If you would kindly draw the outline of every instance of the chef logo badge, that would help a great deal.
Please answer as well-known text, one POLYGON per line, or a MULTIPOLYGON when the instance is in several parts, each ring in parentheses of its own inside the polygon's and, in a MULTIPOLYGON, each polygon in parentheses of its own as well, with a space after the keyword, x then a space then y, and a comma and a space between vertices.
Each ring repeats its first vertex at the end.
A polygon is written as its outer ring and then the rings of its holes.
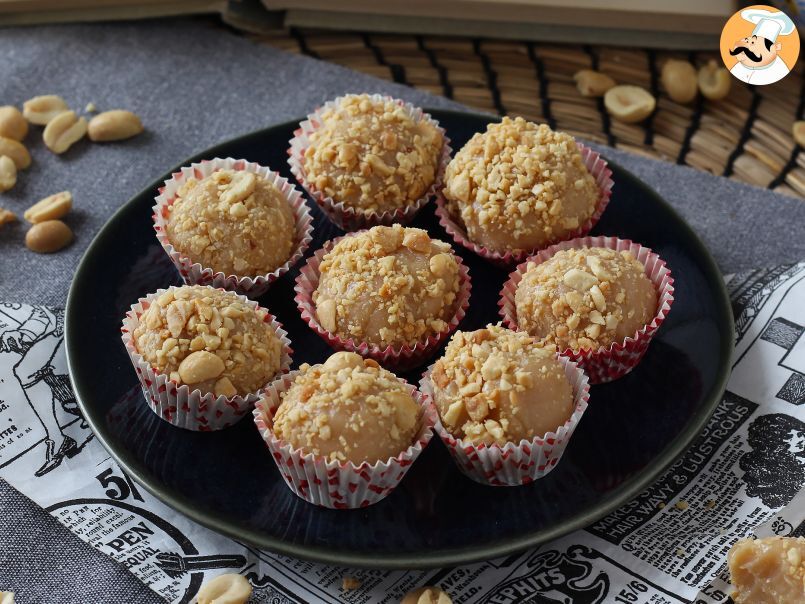
POLYGON ((799 54, 800 41, 794 22, 783 12, 773 7, 762 5, 754 5, 737 12, 728 20, 723 29, 720 41, 720 48, 722 59, 733 76, 744 82, 754 85, 765 85, 772 84, 784 78, 795 65, 799 54))

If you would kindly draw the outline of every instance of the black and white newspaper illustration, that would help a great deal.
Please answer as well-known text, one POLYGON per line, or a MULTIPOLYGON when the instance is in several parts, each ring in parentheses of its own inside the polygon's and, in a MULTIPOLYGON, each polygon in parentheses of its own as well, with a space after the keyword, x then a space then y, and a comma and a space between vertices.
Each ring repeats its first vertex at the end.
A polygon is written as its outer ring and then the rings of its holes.
POLYGON ((642 495, 587 528, 540 547, 508 558, 450 569, 406 572, 335 568, 256 550, 201 527, 163 504, 133 482, 109 456, 84 424, 69 385, 62 346, 62 311, 38 306, 0 302, 0 476, 41 506, 83 540, 122 564, 170 603, 190 602, 202 582, 224 572, 243 573, 255 588, 252 602, 301 603, 396 603, 409 590, 425 584, 442 586, 457 604, 506 604, 518 602, 704 604, 730 601, 725 561, 730 544, 747 535, 805 535, 805 266, 805 262, 728 278, 736 320, 736 346, 732 376, 720 406, 688 452, 642 495), (344 577, 356 579, 360 586, 346 591, 342 586, 344 577))

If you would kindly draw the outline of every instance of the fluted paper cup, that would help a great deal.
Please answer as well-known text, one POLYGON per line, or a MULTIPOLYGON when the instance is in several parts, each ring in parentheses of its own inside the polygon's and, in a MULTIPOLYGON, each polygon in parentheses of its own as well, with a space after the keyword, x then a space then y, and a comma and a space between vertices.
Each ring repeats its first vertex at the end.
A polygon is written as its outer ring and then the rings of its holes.
MULTIPOLYGON (((454 313, 445 330, 428 336, 418 341, 413 345, 406 344, 382 347, 378 345, 358 341, 352 338, 346 339, 325 329, 321 324, 317 315, 313 295, 319 284, 320 274, 319 267, 323 258, 343 236, 329 241, 309 258, 297 277, 294 289, 296 302, 302 318, 308 326, 334 349, 354 352, 366 358, 372 358, 388 369, 403 371, 422 364, 431 357, 456 328, 464 317, 469 304, 471 289, 471 282, 468 270, 458 255, 451 252, 459 267, 459 291, 456 296, 454 313)), ((355 236, 358 232, 345 236, 355 236)))
POLYGON ((207 285, 232 291, 254 298, 264 294, 271 284, 292 268, 304 255, 312 239, 313 219, 301 191, 279 174, 256 163, 240 159, 226 158, 216 158, 191 164, 177 172, 159 188, 152 214, 157 239, 177 269, 185 284, 207 285), (295 221, 294 247, 287 261, 271 272, 258 275, 239 275, 217 272, 176 249, 170 241, 167 230, 167 222, 170 208, 176 200, 178 190, 190 177, 200 180, 222 169, 252 172, 264 178, 276 186, 293 210, 295 221))
POLYGON ((339 97, 326 103, 308 116, 294 133, 294 137, 289 141, 288 162, 291 172, 299 183, 308 193, 331 221, 344 231, 352 231, 378 225, 390 225, 394 223, 408 224, 441 188, 446 167, 449 162, 452 151, 445 131, 436 120, 419 108, 409 103, 387 96, 375 94, 370 97, 376 102, 391 100, 403 107, 415 122, 425 121, 431 124, 442 134, 443 144, 434 181, 424 194, 414 202, 398 208, 381 212, 365 212, 337 201, 316 188, 314 184, 307 180, 303 159, 305 152, 310 145, 310 135, 323 124, 322 114, 342 101, 344 97, 339 97))
POLYGON ((667 317, 674 300, 674 281, 665 261, 650 249, 634 242, 613 237, 600 236, 578 238, 551 246, 539 252, 516 267, 503 287, 498 304, 501 318, 506 326, 516 330, 518 325, 515 303, 516 290, 527 268, 528 263, 543 263, 560 250, 588 247, 600 247, 630 252, 645 266, 645 273, 657 290, 658 302, 656 314, 647 324, 625 339, 602 348, 574 350, 567 348, 560 353, 577 362, 587 373, 592 384, 605 383, 619 378, 627 374, 639 363, 649 346, 651 340, 667 317))
MULTIPOLYGON (((502 446, 495 444, 475 444, 456 437, 446 430, 437 415, 435 430, 447 448, 459 469, 466 475, 477 482, 491 486, 518 486, 528 484, 547 475, 559 462, 577 426, 588 406, 589 396, 589 383, 584 371, 574 362, 564 356, 556 355, 562 364, 573 391, 573 412, 566 422, 554 431, 530 440, 524 439, 519 442, 509 442, 502 446)), ((424 374, 420 383, 420 390, 433 401, 434 392, 431 380, 432 364, 424 374)))
POLYGON ((273 417, 281 402, 281 396, 292 384, 299 371, 293 371, 268 385, 253 411, 254 421, 288 487, 298 496, 306 501, 323 507, 339 509, 351 509, 369 506, 382 500, 397 487, 407 472, 430 441, 433 435, 432 429, 436 420, 436 412, 428 398, 410 385, 411 393, 422 409, 418 431, 413 443, 396 457, 373 463, 364 462, 360 464, 330 460, 296 448, 287 442, 277 437, 273 431, 273 417))
MULTIPOLYGON (((503 268, 508 268, 515 264, 522 262, 537 250, 506 251, 502 252, 493 250, 478 244, 470 240, 460 218, 451 214, 447 201, 440 190, 437 196, 435 212, 442 226, 456 243, 477 254, 492 263, 503 268)), ((595 180, 599 191, 599 197, 593 214, 580 228, 563 238, 567 240, 583 236, 590 232, 602 215, 610 201, 613 186, 612 173, 606 161, 598 153, 582 144, 577 142, 585 166, 595 180)))
MULTIPOLYGON (((138 351, 132 335, 143 314, 150 306, 152 302, 163 294, 177 288, 171 287, 166 289, 161 289, 137 301, 126 314, 121 327, 122 341, 133 365, 150 408, 161 418, 174 426, 195 431, 211 431, 223 429, 237 422, 250 411, 259 397, 260 391, 232 397, 217 396, 213 393, 203 393, 198 389, 191 389, 187 384, 179 386, 166 374, 151 366, 138 351)), ((269 312, 265 318, 281 341, 282 345, 280 373, 285 373, 290 369, 292 349, 287 333, 269 312)), ((260 306, 242 295, 237 297, 256 311, 260 306)))

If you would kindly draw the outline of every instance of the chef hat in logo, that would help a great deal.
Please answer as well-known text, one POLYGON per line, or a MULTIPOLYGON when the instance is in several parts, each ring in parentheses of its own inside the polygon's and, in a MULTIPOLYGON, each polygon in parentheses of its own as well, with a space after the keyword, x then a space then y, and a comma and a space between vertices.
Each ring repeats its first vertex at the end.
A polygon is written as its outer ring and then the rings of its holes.
POLYGON ((755 8, 752 8, 741 11, 741 17, 749 22, 757 24, 751 34, 771 40, 774 43, 779 35, 787 35, 793 32, 795 27, 794 23, 784 12, 773 12, 768 10, 755 8))

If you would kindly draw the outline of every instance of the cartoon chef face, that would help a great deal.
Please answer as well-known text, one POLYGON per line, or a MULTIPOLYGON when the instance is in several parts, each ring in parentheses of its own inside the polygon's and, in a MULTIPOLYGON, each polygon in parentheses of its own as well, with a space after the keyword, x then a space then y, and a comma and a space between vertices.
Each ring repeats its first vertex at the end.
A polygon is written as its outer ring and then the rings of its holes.
POLYGON ((778 54, 782 47, 781 43, 775 43, 771 40, 757 35, 743 38, 737 41, 730 50, 730 55, 735 56, 740 63, 749 68, 755 68, 764 67, 772 63, 777 58, 778 54))

